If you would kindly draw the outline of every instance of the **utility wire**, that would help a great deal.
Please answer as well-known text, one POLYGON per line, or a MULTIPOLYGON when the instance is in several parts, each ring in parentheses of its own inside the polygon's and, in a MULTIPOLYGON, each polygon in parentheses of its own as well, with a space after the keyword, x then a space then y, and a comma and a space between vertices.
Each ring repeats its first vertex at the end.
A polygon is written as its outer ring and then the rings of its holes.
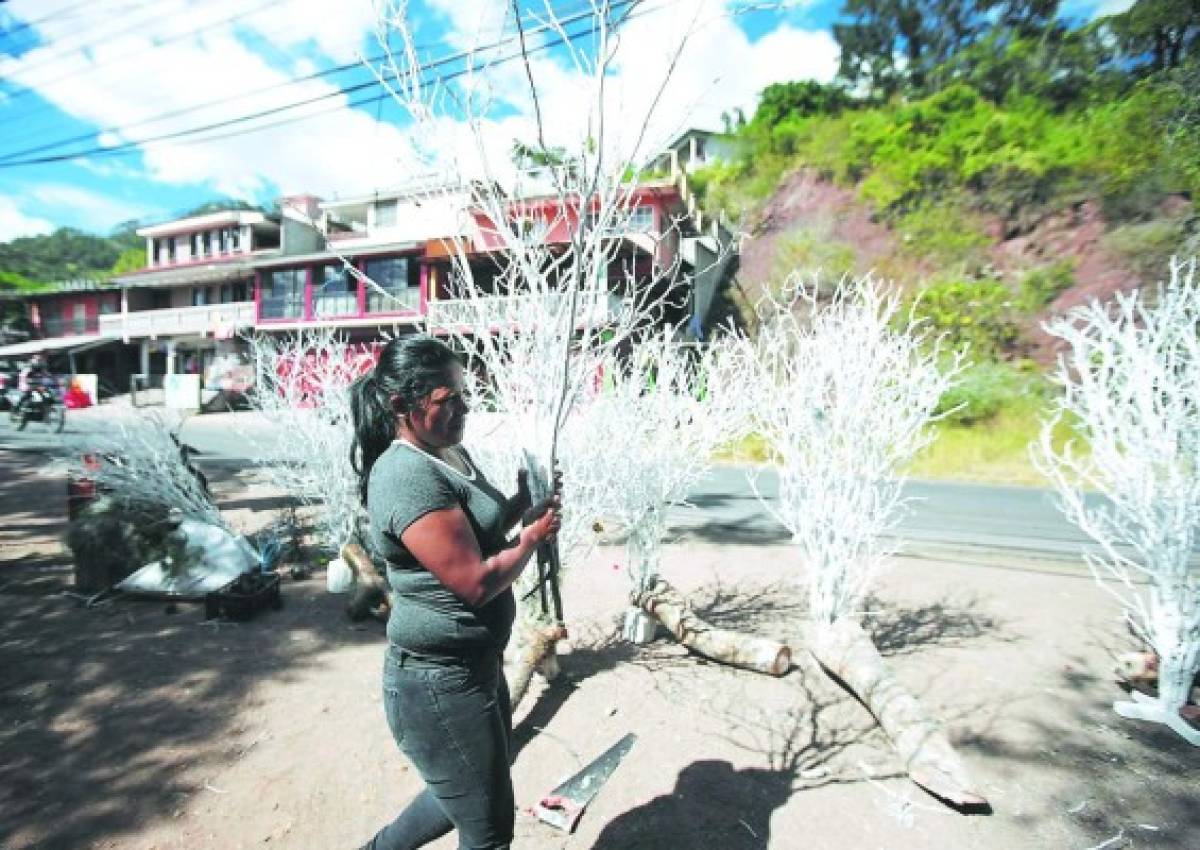
MULTIPOLYGON (((377 79, 364 83, 340 88, 334 91, 270 109, 263 110, 234 118, 138 140, 132 140, 113 146, 89 148, 85 150, 25 159, 12 159, 18 154, 12 154, 0 163, 0 168, 5 168, 61 162, 90 157, 113 155, 131 152, 147 144, 181 139, 210 131, 238 125, 254 120, 378 86, 377 79)), ((386 93, 361 99, 297 117, 192 140, 192 142, 209 142, 306 120, 345 108, 353 108, 374 103, 391 95, 386 93)), ((428 71, 464 59, 479 51, 499 48, 516 40, 512 36, 493 43, 463 51, 423 64, 419 70, 428 71)), ((560 34, 528 51, 534 53, 563 44, 567 40, 574 41, 596 31, 595 25, 563 38, 560 34)), ((588 10, 558 21, 558 25, 565 27, 583 18, 590 17, 592 12, 588 10)), ((467 73, 466 69, 442 75, 432 82, 442 82, 454 79, 467 73)), ((612 5, 613 9, 639 3, 639 0, 619 0, 612 5)), ((518 53, 496 60, 493 64, 503 64, 522 55, 518 53)), ((531 32, 554 31, 554 25, 546 24, 531 32)), ((120 132, 122 128, 111 128, 100 132, 120 132)))
MULTIPOLYGON (((26 73, 60 62, 67 56, 76 52, 92 49, 99 45, 132 32, 146 25, 162 14, 155 6, 159 5, 151 0, 147 2, 127 4, 123 9, 145 9, 151 13, 145 17, 139 17, 135 22, 126 24, 115 29, 98 33, 88 32, 89 37, 77 43, 63 48, 57 41, 50 41, 47 46, 60 48, 54 55, 42 57, 40 60, 20 69, 26 73)), ((122 9, 104 10, 110 15, 122 9)), ((285 0, 271 0, 276 4, 285 0)))
MULTIPOLYGON (((353 70, 366 70, 363 63, 378 63, 388 58, 385 52, 374 56, 342 64, 278 83, 262 87, 228 97, 219 97, 193 105, 164 112, 129 124, 113 126, 98 130, 90 131, 60 140, 6 153, 0 154, 0 164, 13 159, 60 148, 68 145, 91 140, 105 133, 119 133, 207 109, 214 106, 223 106, 258 95, 353 70)), ((614 7, 627 5, 635 0, 618 0, 614 7)), ((570 22, 578 19, 579 13, 562 20, 570 22)), ((20 138, 27 139, 36 138, 36 134, 28 134, 20 138)), ((31 112, 21 117, 28 117, 39 113, 31 112)))
POLYGON ((95 5, 95 0, 83 0, 81 2, 31 21, 21 21, 11 30, 0 32, 0 36, 11 36, 24 30, 39 26, 54 19, 64 20, 72 17, 76 17, 75 13, 82 8, 95 5))
MULTIPOLYGON (((44 80, 35 80, 29 83, 20 82, 22 89, 9 97, 11 103, 34 94, 37 89, 43 89, 86 73, 93 73, 100 68, 109 67, 135 56, 145 54, 141 48, 107 58, 104 62, 90 64, 81 68, 77 68, 53 78, 44 80)), ((213 21, 197 29, 177 33, 154 42, 155 48, 199 35, 210 30, 256 15, 287 0, 267 0, 256 7, 219 20, 213 21)), ((48 110, 49 106, 17 116, 24 120, 48 110)), ((104 38, 104 41, 131 32, 136 26, 104 38)), ((87 46, 69 48, 65 53, 73 53, 87 48, 87 46)), ((29 71, 51 63, 45 62, 22 70, 29 71)))

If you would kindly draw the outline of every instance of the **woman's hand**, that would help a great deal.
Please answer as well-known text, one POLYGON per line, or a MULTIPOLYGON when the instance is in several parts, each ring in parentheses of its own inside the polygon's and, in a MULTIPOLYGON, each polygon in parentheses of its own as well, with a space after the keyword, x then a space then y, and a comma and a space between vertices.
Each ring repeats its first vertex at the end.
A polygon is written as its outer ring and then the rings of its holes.
POLYGON ((525 528, 522 532, 522 539, 528 533, 532 534, 530 542, 537 544, 554 538, 561 526, 562 471, 556 468, 553 477, 553 488, 550 495, 526 511, 523 521, 525 528))

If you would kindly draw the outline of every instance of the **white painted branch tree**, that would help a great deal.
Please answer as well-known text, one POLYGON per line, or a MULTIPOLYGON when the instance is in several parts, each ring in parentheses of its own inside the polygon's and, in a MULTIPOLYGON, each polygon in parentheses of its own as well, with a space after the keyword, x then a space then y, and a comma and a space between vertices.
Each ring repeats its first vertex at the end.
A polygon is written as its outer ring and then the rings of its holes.
MULTIPOLYGON (((511 488, 517 462, 530 462, 536 479, 546 480, 553 465, 561 460, 566 494, 564 549, 586 539, 583 530, 596 513, 591 476, 598 456, 584 449, 571 456, 562 436, 577 405, 594 389, 598 365, 638 331, 661 322, 668 297, 686 298, 677 286, 680 267, 679 226, 671 221, 648 229, 637 220, 642 162, 647 156, 650 125, 699 14, 691 21, 678 21, 665 41, 668 58, 662 80, 639 81, 646 105, 626 111, 612 87, 612 72, 621 50, 620 26, 639 11, 638 4, 597 2, 568 15, 545 3, 522 9, 517 3, 487 7, 477 40, 460 55, 453 82, 445 74, 435 83, 416 44, 405 0, 379 2, 380 42, 390 56, 376 74, 414 121, 412 158, 422 172, 440 175, 424 192, 422 207, 459 210, 456 233, 442 241, 453 270, 445 284, 451 298, 429 304, 428 328, 453 338, 484 376, 476 384, 476 409, 490 411, 505 424, 498 430, 507 447, 476 441, 471 447, 484 466, 498 471, 498 484, 511 488), (546 88, 570 80, 577 122, 545 114, 546 88), (501 117, 515 108, 530 118, 513 123, 501 117), (551 48, 557 53, 554 61, 537 58, 551 48)), ((553 619, 539 610, 534 620, 553 619)))
POLYGON ((899 520, 903 504, 903 466, 930 441, 935 408, 961 367, 961 354, 950 354, 947 366, 939 365, 946 355, 914 318, 900 316, 900 297, 891 286, 869 277, 841 281, 826 304, 818 298, 818 283, 793 276, 783 300, 763 302, 757 339, 747 353, 753 377, 757 426, 776 457, 780 479, 779 507, 763 503, 791 533, 807 564, 809 615, 814 624, 829 625, 841 618, 857 616, 863 599, 893 548, 883 537, 899 520))
POLYGON ((1097 581, 1121 602, 1130 625, 1159 656, 1158 698, 1154 701, 1134 691, 1134 701, 1113 704, 1121 716, 1164 723, 1194 745, 1200 746, 1200 733, 1179 717, 1200 664, 1200 573, 1195 550, 1200 522, 1200 291, 1194 259, 1189 263, 1171 261, 1169 281, 1149 297, 1141 291, 1117 295, 1111 303, 1082 306, 1046 327, 1067 344, 1055 378, 1063 389, 1052 414, 1045 421, 1034 454, 1035 463, 1057 488, 1066 516, 1100 545, 1104 556, 1084 556, 1097 581), (1063 421, 1071 423, 1089 450, 1078 453, 1070 440, 1061 450, 1054 446, 1054 429, 1063 421), (1099 494, 1103 501, 1086 500, 1087 493, 1099 494))
POLYGON ((333 552, 340 552, 343 546, 355 540, 363 512, 358 495, 357 479, 350 462, 353 423, 349 401, 348 386, 374 363, 370 355, 345 343, 334 330, 318 330, 286 335, 257 335, 250 340, 251 358, 255 371, 256 392, 252 403, 282 436, 275 454, 262 459, 260 470, 271 484, 303 504, 316 507, 321 544, 333 552))
POLYGON ((606 446, 607 463, 595 472, 601 491, 597 497, 602 514, 627 534, 628 570, 632 593, 641 593, 653 585, 658 577, 669 506, 684 502, 689 492, 711 467, 714 452, 744 432, 747 412, 738 377, 732 374, 734 347, 724 336, 703 348, 680 344, 663 333, 638 343, 626 359, 612 353, 603 363, 603 390, 581 411, 579 441, 606 446))
POLYGON ((901 315, 899 294, 893 287, 870 277, 842 280, 826 302, 816 279, 807 282, 796 274, 783 298, 764 303, 757 339, 744 350, 752 373, 758 429, 774 451, 780 478, 779 507, 763 502, 791 533, 805 564, 809 606, 805 637, 812 656, 866 704, 892 742, 910 778, 936 795, 963 807, 987 807, 941 728, 894 676, 860 624, 862 602, 895 546, 883 538, 897 523, 903 506, 903 467, 930 440, 936 405, 962 367, 962 353, 940 351, 941 344, 911 316, 901 315))
POLYGON ((195 520, 231 531, 207 490, 206 484, 190 466, 176 437, 180 423, 178 418, 163 414, 138 414, 117 417, 108 431, 94 436, 91 447, 101 460, 96 467, 82 466, 77 460, 75 471, 78 475, 94 480, 99 488, 126 505, 150 515, 165 512, 179 519, 195 520))

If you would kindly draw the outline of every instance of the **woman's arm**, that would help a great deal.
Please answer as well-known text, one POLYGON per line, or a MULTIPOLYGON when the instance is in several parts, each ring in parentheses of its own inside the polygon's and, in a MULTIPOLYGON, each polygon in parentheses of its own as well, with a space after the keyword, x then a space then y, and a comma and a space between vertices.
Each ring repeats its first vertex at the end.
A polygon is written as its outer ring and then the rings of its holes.
POLYGON ((481 607, 511 586, 519 576, 537 546, 557 533, 559 526, 559 503, 554 499, 541 516, 522 530, 516 544, 484 560, 469 522, 461 508, 456 507, 430 512, 411 524, 401 535, 401 541, 411 554, 452 592, 471 607, 481 607))

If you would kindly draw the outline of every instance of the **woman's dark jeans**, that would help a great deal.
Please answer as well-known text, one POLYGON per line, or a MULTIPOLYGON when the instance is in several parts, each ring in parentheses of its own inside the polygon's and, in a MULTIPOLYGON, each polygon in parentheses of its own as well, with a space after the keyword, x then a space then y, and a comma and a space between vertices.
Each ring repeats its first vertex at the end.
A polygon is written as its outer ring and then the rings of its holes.
POLYGON ((368 850, 404 850, 421 847, 455 828, 458 832, 460 850, 505 850, 513 840, 514 800, 510 771, 511 707, 499 653, 494 649, 452 664, 435 663, 390 646, 385 657, 383 687, 386 716, 396 742, 426 782, 426 787, 393 822, 379 832, 367 846, 368 850))

